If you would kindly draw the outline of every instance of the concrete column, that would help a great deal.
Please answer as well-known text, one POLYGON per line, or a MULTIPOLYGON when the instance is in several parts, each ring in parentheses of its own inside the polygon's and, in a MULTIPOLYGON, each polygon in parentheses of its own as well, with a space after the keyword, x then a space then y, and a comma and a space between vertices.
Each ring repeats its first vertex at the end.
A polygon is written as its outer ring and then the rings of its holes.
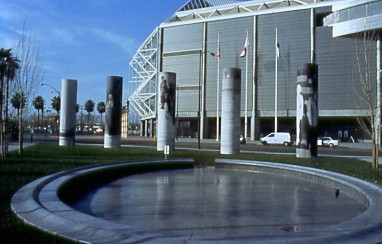
POLYGON ((201 114, 201 130, 200 128, 201 134, 201 139, 208 139, 209 135, 208 137, 208 122, 207 111, 202 111, 201 114))
POLYGON ((300 64, 297 74, 297 98, 296 105, 297 103, 296 116, 296 157, 303 158, 313 158, 317 157, 317 124, 319 115, 318 106, 318 65, 311 63, 300 64))
POLYGON ((158 99, 159 97, 157 112, 158 110, 157 133, 157 151, 164 151, 164 147, 169 144, 169 150, 172 151, 175 149, 175 145, 176 129, 175 123, 176 119, 175 117, 176 93, 176 73, 168 72, 160 72, 157 88, 158 86, 158 99))
POLYGON ((148 124, 148 119, 146 119, 145 121, 144 119, 145 127, 144 125, 145 128, 144 133, 144 137, 148 137, 148 127, 149 129, 148 124))
POLYGON ((255 116, 255 112, 253 109, 251 115, 250 131, 250 138, 252 141, 255 140, 255 127, 256 123, 255 122, 256 118, 255 116))
POLYGON ((122 92, 123 78, 118 76, 107 76, 106 92, 106 96, 105 127, 104 144, 104 148, 116 148, 121 146, 121 130, 122 108, 122 92))
POLYGON ((62 146, 75 145, 76 118, 77 93, 77 80, 67 79, 63 79, 61 85, 61 95, 60 93, 61 101, 60 109, 61 113, 60 124, 59 145, 62 146))
POLYGON ((241 70, 237 68, 226 68, 223 70, 222 91, 222 98, 221 137, 221 146, 220 150, 221 154, 233 154, 240 153, 240 142, 239 138, 241 129, 240 128, 241 120, 240 122, 241 94, 241 70))
POLYGON ((154 119, 150 119, 150 137, 153 138, 155 133, 154 132, 154 119))
POLYGON ((143 137, 144 135, 144 124, 145 124, 143 120, 141 120, 140 123, 141 124, 140 129, 140 136, 143 137))

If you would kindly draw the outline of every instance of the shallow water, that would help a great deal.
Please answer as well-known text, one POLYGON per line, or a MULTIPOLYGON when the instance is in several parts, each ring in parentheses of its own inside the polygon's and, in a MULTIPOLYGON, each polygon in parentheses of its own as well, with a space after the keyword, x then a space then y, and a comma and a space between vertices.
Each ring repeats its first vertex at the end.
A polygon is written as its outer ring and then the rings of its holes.
POLYGON ((339 197, 335 197, 335 190, 324 186, 287 176, 250 171, 223 169, 216 169, 211 167, 182 170, 154 172, 126 177, 94 190, 75 203, 73 207, 83 212, 105 219, 137 227, 144 230, 159 230, 174 234, 180 234, 203 238, 231 238, 268 236, 278 236, 292 232, 311 235, 315 233, 322 234, 322 228, 353 218, 364 211, 366 207, 341 192, 339 197))

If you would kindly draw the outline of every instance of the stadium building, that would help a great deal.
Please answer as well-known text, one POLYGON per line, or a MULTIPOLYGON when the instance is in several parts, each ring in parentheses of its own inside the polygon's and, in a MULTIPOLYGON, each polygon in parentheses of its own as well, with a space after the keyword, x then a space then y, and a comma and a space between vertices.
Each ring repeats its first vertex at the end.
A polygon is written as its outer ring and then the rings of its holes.
MULTIPOLYGON (((160 72, 175 72, 177 76, 177 95, 176 114, 178 125, 178 137, 196 137, 200 131, 200 138, 215 138, 221 133, 217 129, 217 123, 221 115, 221 85, 224 68, 237 67, 241 69, 241 106, 242 134, 253 140, 264 134, 274 131, 274 120, 278 121, 278 131, 288 131, 294 134, 296 125, 296 80, 298 67, 303 63, 318 63, 320 135, 328 135, 345 140, 351 137, 357 138, 363 137, 357 126, 356 117, 370 115, 368 104, 364 102, 365 95, 359 82, 364 71, 358 68, 360 57, 366 55, 366 45, 372 48, 366 59, 371 68, 369 78, 372 89, 373 101, 379 112, 380 83, 380 36, 379 32, 382 28, 382 0, 268 0, 239 1, 229 0, 190 0, 165 22, 160 24, 145 41, 137 51, 130 63, 130 82, 136 84, 135 89, 129 96, 130 106, 141 118, 141 136, 155 136, 155 128, 157 112, 157 85, 160 72), (363 41, 364 33, 376 33, 375 38, 363 41)), ((380 125, 380 112, 376 120, 380 125)))

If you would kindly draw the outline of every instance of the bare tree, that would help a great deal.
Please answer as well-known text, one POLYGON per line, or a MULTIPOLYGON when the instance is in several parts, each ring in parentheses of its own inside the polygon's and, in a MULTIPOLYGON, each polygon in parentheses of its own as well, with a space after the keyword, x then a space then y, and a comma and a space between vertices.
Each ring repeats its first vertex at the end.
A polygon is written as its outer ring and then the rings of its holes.
MULTIPOLYGON (((17 71, 15 80, 14 85, 15 92, 20 94, 24 97, 21 98, 22 102, 24 99, 28 103, 29 98, 35 88, 41 82, 43 77, 42 64, 42 57, 40 53, 39 47, 35 39, 30 32, 26 32, 24 24, 23 30, 20 36, 20 40, 15 49, 15 53, 17 57, 20 61, 20 67, 17 71)), ((21 109, 19 119, 19 153, 23 153, 23 134, 24 130, 23 119, 23 109, 21 109)))
POLYGON ((368 133, 372 141, 372 168, 378 168, 379 146, 380 136, 381 118, 380 110, 381 106, 380 95, 380 79, 378 74, 380 67, 380 63, 376 62, 375 57, 379 57, 380 53, 380 34, 375 31, 360 33, 356 42, 356 51, 355 56, 356 66, 355 70, 357 74, 353 78, 357 93, 359 97, 359 106, 367 109, 367 116, 358 116, 357 119, 359 124, 364 131, 368 133))

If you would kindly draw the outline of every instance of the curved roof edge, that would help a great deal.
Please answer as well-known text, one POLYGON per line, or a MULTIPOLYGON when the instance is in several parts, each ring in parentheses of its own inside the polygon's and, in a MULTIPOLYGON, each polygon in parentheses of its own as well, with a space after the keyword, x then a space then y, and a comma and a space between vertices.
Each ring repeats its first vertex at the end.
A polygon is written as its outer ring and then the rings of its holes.
POLYGON ((167 20, 162 24, 201 19, 208 19, 214 17, 225 16, 234 14, 245 13, 251 13, 258 12, 266 10, 267 11, 279 9, 284 9, 290 7, 295 7, 321 3, 325 2, 330 3, 342 1, 345 0, 190 0, 167 20))
POLYGON ((349 0, 347 1, 339 2, 333 5, 332 9, 333 13, 324 18, 324 26, 332 26, 333 37, 336 37, 350 35, 355 35, 359 33, 370 31, 382 31, 382 0, 349 0))
POLYGON ((223 5, 236 3, 246 1, 251 1, 249 0, 191 0, 188 2, 177 11, 178 12, 186 11, 191 10, 209 7, 223 5))

